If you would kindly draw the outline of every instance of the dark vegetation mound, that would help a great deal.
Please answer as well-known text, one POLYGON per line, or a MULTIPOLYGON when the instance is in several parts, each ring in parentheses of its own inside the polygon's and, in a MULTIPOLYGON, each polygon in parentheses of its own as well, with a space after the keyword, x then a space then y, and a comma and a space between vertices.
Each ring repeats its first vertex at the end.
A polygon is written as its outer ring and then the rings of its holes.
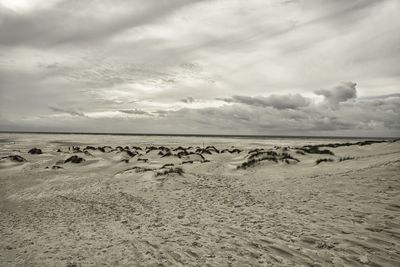
POLYGON ((181 147, 183 146, 180 146, 172 150, 175 151, 181 150, 185 151, 188 149, 181 147))
POLYGON ((84 153, 85 155, 89 156, 93 156, 90 152, 85 150, 84 153))
POLYGON ((171 167, 175 165, 171 163, 167 163, 169 164, 164 164, 160 169, 166 168, 167 167, 171 167))
POLYGON ((174 173, 182 176, 184 172, 182 168, 178 167, 174 167, 176 168, 169 168, 165 170, 157 172, 156 175, 157 176, 167 175, 170 174, 174 173))
POLYGON ((148 159, 144 158, 138 158, 137 161, 146 162, 148 162, 148 159))
POLYGON ((121 173, 126 172, 132 170, 133 170, 137 173, 140 173, 150 171, 154 171, 154 169, 146 167, 144 167, 134 166, 134 167, 127 169, 121 172, 121 173))
POLYGON ((77 153, 84 152, 79 148, 81 147, 77 147, 73 146, 72 149, 73 153, 77 153))
POLYGON ((220 151, 214 146, 207 146, 205 149, 211 152, 212 152, 212 151, 216 153, 220 153, 220 151))
POLYGON ((316 161, 316 165, 317 165, 323 162, 332 162, 335 160, 328 158, 320 158, 322 159, 317 159, 316 161))
POLYGON ((42 154, 42 150, 37 148, 33 148, 29 150, 28 153, 31 154, 42 154))
POLYGON ((7 156, 0 158, 3 159, 8 159, 15 162, 24 162, 27 160, 21 156, 17 155, 9 155, 11 156, 7 156))
POLYGON ((63 169, 63 167, 57 165, 55 165, 51 167, 53 168, 51 169, 63 169))
POLYGON ((355 145, 362 146, 369 145, 377 143, 381 143, 388 142, 385 140, 365 140, 367 141, 362 141, 354 143, 348 143, 350 142, 343 143, 339 143, 323 144, 318 146, 323 147, 328 147, 335 148, 345 146, 350 146, 355 145))
POLYGON ((250 167, 253 167, 262 161, 271 161, 277 163, 280 161, 288 164, 296 162, 299 162, 299 160, 288 153, 284 152, 280 154, 274 151, 265 151, 260 149, 256 149, 251 151, 250 155, 248 157, 247 161, 243 162, 241 165, 237 166, 237 169, 246 169, 250 167))
POLYGON ((77 164, 85 161, 85 159, 75 155, 74 155, 70 157, 63 162, 65 163, 69 163, 67 162, 75 163, 77 164))
POLYGON ((146 154, 154 150, 158 150, 158 147, 152 146, 148 146, 150 147, 146 147, 146 153, 145 151, 146 154))
POLYGON ((346 157, 341 157, 339 158, 339 162, 350 160, 356 159, 353 157, 348 156, 346 157))
POLYGON ((176 156, 179 158, 180 158, 194 154, 196 153, 192 152, 188 152, 185 150, 178 152, 176 156))
POLYGON ((327 149, 320 150, 320 147, 322 147, 325 145, 307 145, 297 149, 299 150, 297 151, 301 151, 305 153, 312 154, 322 154, 333 155, 335 154, 331 151, 327 149))
POLYGON ((232 149, 224 149, 219 153, 232 153, 230 154, 237 153, 237 154, 241 153, 241 150, 236 148, 232 149))
POLYGON ((137 155, 137 153, 133 153, 132 151, 128 150, 124 150, 127 154, 128 156, 133 157, 137 155))
POLYGON ((202 148, 198 148, 194 151, 199 154, 207 154, 212 155, 212 152, 210 150, 202 148))
POLYGON ((161 155, 162 158, 167 157, 173 156, 173 154, 169 151, 165 153, 162 153, 162 157, 161 155))

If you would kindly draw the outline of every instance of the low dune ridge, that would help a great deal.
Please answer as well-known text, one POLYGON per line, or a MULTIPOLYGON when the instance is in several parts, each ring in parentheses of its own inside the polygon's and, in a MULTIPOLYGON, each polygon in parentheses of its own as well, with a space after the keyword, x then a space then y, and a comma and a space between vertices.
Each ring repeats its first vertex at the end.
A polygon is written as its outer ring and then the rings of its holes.
POLYGON ((392 140, 288 139, 257 139, 137 136, 110 136, 1 134, 3 139, 9 141, 0 143, 0 266, 96 266, 100 265, 125 266, 400 266, 400 142, 392 140))

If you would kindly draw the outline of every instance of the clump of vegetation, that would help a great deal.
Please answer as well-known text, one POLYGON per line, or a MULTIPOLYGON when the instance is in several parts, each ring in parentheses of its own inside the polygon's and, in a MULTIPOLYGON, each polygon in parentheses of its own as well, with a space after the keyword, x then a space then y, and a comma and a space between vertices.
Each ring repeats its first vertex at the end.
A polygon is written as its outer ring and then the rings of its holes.
POLYGON ((158 148, 154 146, 149 146, 151 147, 146 147, 146 154, 154 150, 158 150, 158 148))
POLYGON ((277 157, 278 155, 278 153, 274 151, 255 150, 253 151, 255 152, 249 153, 249 158, 248 158, 249 160, 260 157, 261 156, 265 156, 265 155, 273 157, 277 157))
POLYGON ((178 156, 178 158, 183 158, 181 157, 187 156, 191 154, 193 154, 193 152, 188 152, 185 150, 178 152, 176 156, 178 156))
POLYGON ((123 150, 129 155, 127 156, 133 157, 137 155, 137 153, 133 153, 132 151, 128 150, 123 150))
POLYGON ((97 147, 98 150, 104 153, 106 152, 105 149, 105 147, 97 147))
POLYGON ((231 154, 235 153, 239 153, 237 154, 241 153, 241 150, 236 148, 232 149, 231 150, 229 149, 224 149, 219 153, 225 153, 227 152, 231 154))
POLYGON ((29 150, 28 153, 31 154, 42 154, 42 150, 37 148, 33 148, 29 150))
POLYGON ((86 160, 85 159, 80 157, 76 155, 74 155, 70 157, 63 162, 65 163, 69 163, 67 162, 75 163, 77 164, 82 162, 86 160))
POLYGON ((154 171, 154 169, 146 167, 144 167, 134 166, 134 167, 127 169, 119 173, 123 173, 126 172, 133 170, 137 173, 140 173, 150 171, 154 171))
POLYGON ((197 148, 195 152, 199 154, 208 154, 212 155, 212 152, 210 150, 201 148, 197 148))
POLYGON ((267 151, 256 149, 258 150, 253 150, 249 157, 248 157, 247 161, 243 162, 241 165, 237 166, 237 169, 246 169, 250 167, 252 167, 258 164, 259 162, 264 161, 271 161, 277 163, 280 161, 289 164, 294 161, 296 162, 300 162, 299 160, 288 153, 286 152, 281 153, 283 154, 278 154, 277 152, 273 151, 267 151))
POLYGON ((160 169, 166 168, 167 167, 171 167, 175 165, 171 163, 167 163, 169 164, 164 164, 160 169))
POLYGON ((84 153, 85 155, 89 156, 93 156, 90 152, 85 150, 84 153))
POLYGON ((318 165, 323 162, 333 162, 334 160, 330 158, 320 158, 322 159, 317 159, 316 161, 316 165, 318 165))
POLYGON ((182 164, 193 164, 193 161, 191 160, 189 161, 183 161, 182 164))
POLYGON ((169 151, 165 153, 163 153, 161 157, 163 158, 164 157, 169 157, 174 155, 169 151))
POLYGON ((11 161, 20 162, 24 162, 27 160, 21 156, 17 155, 9 155, 11 156, 6 156, 1 158, 1 159, 5 159, 7 158, 11 160, 11 161))
POLYGON ((51 169, 63 169, 63 167, 57 165, 55 165, 51 167, 53 168, 51 169))
POLYGON ((350 160, 356 159, 353 157, 348 156, 346 157, 341 157, 339 158, 339 162, 350 160))
POLYGON ((296 158, 292 156, 288 153, 285 152, 281 154, 281 156, 280 160, 284 160, 285 162, 289 164, 291 162, 288 160, 293 160, 297 162, 299 162, 301 161, 296 158))
POLYGON ((313 154, 322 154, 333 155, 335 154, 331 151, 327 149, 320 150, 320 145, 307 145, 297 149, 304 152, 304 153, 313 154))
POLYGON ((181 150, 186 151, 186 149, 181 146, 178 147, 172 150, 174 151, 181 150))
POLYGON ((80 153, 83 151, 79 148, 81 147, 78 147, 72 146, 72 149, 73 153, 80 153))
POLYGON ((257 149, 250 150, 248 153, 248 154, 252 154, 252 153, 264 151, 264 149, 260 148, 255 148, 257 149))
POLYGON ((137 161, 144 162, 148 162, 148 159, 144 158, 138 158, 137 161))
POLYGON ((182 176, 184 172, 182 168, 178 167, 174 167, 176 168, 169 168, 165 170, 157 172, 156 175, 157 176, 167 175, 170 174, 174 173, 182 176))
POLYGON ((220 153, 220 151, 214 146, 207 146, 205 149, 211 152, 212 151, 214 151, 216 153, 220 153))

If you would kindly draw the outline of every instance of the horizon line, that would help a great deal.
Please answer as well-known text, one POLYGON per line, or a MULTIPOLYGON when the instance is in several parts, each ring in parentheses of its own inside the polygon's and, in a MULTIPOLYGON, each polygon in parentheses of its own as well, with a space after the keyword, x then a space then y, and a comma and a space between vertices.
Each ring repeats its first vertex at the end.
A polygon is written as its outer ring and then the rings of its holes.
POLYGON ((388 137, 376 136, 372 137, 360 136, 324 136, 302 135, 261 135, 241 134, 237 135, 231 134, 195 134, 191 133, 186 134, 168 133, 162 134, 164 133, 121 133, 99 132, 68 132, 34 131, 1 131, 0 129, 0 133, 5 133, 28 134, 57 134, 96 135, 109 135, 132 136, 165 136, 188 137, 209 137, 216 138, 220 137, 225 138, 284 138, 304 138, 308 139, 311 138, 322 139, 326 139, 330 138, 337 139, 389 139, 391 140, 400 139, 400 137, 388 137))

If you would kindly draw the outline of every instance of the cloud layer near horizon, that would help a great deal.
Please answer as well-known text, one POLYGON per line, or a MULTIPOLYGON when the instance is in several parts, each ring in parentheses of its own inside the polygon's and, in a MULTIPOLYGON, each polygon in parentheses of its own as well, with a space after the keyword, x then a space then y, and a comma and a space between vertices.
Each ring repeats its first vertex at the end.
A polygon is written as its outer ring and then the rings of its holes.
POLYGON ((67 0, 30 1, 22 0, 0 0, 0 130, 7 130, 121 132, 257 134, 277 134, 399 136, 400 35, 399 1, 391 0, 375 1, 371 0, 339 1, 312 0, 308 1, 220 0, 123 1, 99 0, 89 1, 67 0))

